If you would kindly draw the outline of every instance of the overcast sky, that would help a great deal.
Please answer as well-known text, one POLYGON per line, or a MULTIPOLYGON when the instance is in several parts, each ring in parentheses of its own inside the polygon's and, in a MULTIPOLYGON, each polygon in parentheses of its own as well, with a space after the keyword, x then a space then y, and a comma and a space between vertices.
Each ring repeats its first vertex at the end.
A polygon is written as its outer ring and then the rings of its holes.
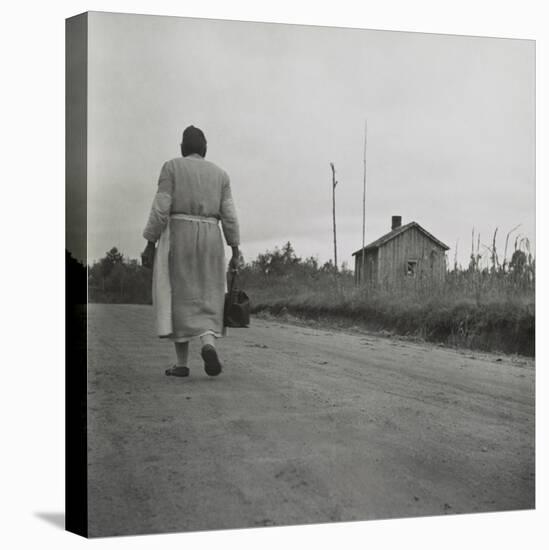
POLYGON ((241 224, 242 250, 247 261, 266 250, 290 240, 300 256, 317 255, 322 262, 333 257, 330 162, 334 162, 339 183, 336 193, 339 262, 351 262, 351 255, 362 243, 362 199, 364 120, 368 120, 366 242, 374 240, 389 230, 391 215, 401 215, 404 223, 416 221, 452 248, 448 255, 452 262, 457 240, 459 261, 467 263, 473 227, 480 232, 482 242, 488 245, 497 226, 500 234, 499 247, 502 253, 505 233, 515 226, 534 243, 535 217, 535 42, 529 41, 162 17, 92 13, 89 20, 88 213, 88 262, 94 261, 115 245, 130 257, 138 257, 145 244, 142 234, 163 162, 178 155, 182 129, 191 123, 203 129, 208 140, 208 158, 228 171, 241 224))

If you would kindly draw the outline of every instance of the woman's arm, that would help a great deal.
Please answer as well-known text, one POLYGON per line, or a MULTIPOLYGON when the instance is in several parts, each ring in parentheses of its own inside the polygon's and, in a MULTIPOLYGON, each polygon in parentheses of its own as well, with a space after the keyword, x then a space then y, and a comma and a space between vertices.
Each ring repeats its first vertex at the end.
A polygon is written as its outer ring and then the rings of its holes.
POLYGON ((232 248, 232 257, 230 263, 230 269, 237 269, 240 256, 239 244, 240 246, 240 233, 238 220, 231 191, 229 178, 226 175, 226 180, 223 184, 220 211, 221 222, 223 231, 227 245, 232 248))
POLYGON ((155 245, 168 222, 171 210, 173 186, 173 179, 167 162, 162 167, 158 183, 158 188, 153 201, 146 227, 143 232, 143 236, 148 242, 142 256, 143 266, 152 267, 152 260, 154 257, 154 249, 155 245))

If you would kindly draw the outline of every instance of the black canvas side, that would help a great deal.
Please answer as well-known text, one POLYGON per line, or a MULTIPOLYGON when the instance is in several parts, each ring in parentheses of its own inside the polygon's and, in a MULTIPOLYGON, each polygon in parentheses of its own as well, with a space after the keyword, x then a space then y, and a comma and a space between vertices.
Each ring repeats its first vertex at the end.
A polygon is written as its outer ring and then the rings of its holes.
POLYGON ((65 529, 84 537, 88 537, 87 442, 87 246, 87 65, 88 16, 84 13, 66 20, 66 221, 66 303, 65 307, 66 321, 65 329, 66 339, 65 349, 66 353, 65 372, 66 377, 65 398, 65 458, 66 462, 65 477, 65 529))

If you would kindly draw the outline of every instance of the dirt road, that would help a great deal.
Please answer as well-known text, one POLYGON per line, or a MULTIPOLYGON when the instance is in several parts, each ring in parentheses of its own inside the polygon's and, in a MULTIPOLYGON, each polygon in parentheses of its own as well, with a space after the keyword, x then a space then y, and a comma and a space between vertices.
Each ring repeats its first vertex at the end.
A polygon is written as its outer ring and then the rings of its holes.
POLYGON ((97 536, 325 522, 533 508, 534 504, 534 363, 530 360, 464 352, 361 334, 345 334, 254 319, 250 329, 235 329, 219 344, 226 370, 217 378, 208 378, 203 371, 197 346, 191 349, 191 378, 164 377, 164 369, 173 363, 171 343, 159 341, 153 334, 152 308, 145 306, 89 305, 89 506, 90 536, 97 536))

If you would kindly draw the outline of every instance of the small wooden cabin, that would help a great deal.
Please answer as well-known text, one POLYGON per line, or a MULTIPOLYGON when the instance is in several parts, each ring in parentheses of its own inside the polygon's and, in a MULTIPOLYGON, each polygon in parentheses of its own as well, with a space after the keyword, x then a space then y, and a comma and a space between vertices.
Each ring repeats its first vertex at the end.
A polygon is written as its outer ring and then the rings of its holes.
POLYGON ((391 231, 353 254, 355 258, 355 283, 389 290, 394 289, 419 288, 443 282, 446 271, 446 252, 450 248, 440 241, 415 222, 402 225, 400 216, 392 216, 391 231))

